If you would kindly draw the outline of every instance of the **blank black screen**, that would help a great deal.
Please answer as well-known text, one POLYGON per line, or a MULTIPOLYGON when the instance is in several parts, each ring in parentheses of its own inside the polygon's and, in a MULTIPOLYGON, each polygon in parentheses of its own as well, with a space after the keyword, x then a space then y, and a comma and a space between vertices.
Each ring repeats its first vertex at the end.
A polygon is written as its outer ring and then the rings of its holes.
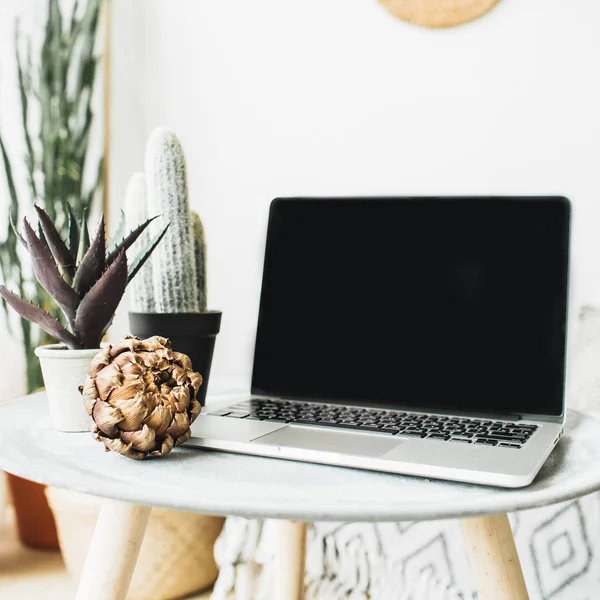
POLYGON ((357 401, 369 405, 477 412, 561 415, 563 410, 570 206, 568 199, 544 198, 283 198, 271 202, 252 382, 252 393, 315 400, 347 402, 357 401))

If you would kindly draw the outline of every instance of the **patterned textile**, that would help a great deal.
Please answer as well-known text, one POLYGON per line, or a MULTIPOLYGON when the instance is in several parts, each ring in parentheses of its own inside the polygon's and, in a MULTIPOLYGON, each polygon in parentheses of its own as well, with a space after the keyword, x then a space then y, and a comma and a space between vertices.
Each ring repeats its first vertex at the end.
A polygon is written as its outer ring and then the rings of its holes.
MULTIPOLYGON (((307 600, 473 600, 477 597, 459 524, 456 520, 373 524, 314 523, 309 527, 305 579, 307 600)), ((600 586, 600 494, 593 494, 574 501, 512 514, 510 518, 531 600, 596 600, 600 586)), ((215 548, 215 555, 221 570, 211 600, 269 600, 273 563, 273 523, 232 517, 228 519, 215 548)), ((580 411, 600 411, 600 312, 591 306, 581 309, 576 343, 570 350, 570 370, 568 384, 569 406, 580 411)))
MULTIPOLYGON (((358 523, 354 524, 316 523, 309 528, 306 573, 306 600, 475 600, 477 596, 458 520, 375 524, 358 523)), ((600 494, 592 494, 578 500, 513 514, 510 518, 531 600, 593 600, 600 585, 600 494)), ((274 548, 272 522, 251 521, 239 518, 230 518, 214 552, 222 570, 211 599, 269 600, 274 548), (234 537, 243 542, 241 546, 235 546, 234 537), (236 595, 231 591, 237 578, 236 595)))

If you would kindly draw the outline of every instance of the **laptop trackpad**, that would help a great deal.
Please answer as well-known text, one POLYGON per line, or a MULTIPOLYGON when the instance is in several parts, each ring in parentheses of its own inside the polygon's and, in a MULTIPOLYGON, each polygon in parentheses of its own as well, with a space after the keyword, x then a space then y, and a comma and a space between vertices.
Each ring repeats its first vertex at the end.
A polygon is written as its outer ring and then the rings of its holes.
POLYGON ((274 432, 252 440, 252 444, 270 445, 353 455, 372 457, 381 456, 403 443, 399 440, 378 435, 367 435, 359 433, 349 433, 324 429, 315 429, 290 425, 274 432))

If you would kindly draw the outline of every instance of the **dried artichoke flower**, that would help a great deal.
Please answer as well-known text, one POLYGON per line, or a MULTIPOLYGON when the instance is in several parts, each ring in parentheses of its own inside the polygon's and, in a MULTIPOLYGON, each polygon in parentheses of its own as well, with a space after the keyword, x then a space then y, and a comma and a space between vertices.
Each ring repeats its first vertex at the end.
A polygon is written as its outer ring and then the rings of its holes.
POLYGON ((92 361, 85 383, 81 388, 86 408, 95 423, 93 433, 96 440, 103 442, 107 451, 112 450, 133 459, 142 459, 147 456, 168 454, 173 448, 188 440, 191 434, 190 426, 200 413, 202 405, 195 399, 202 382, 202 375, 193 371, 191 361, 187 355, 175 352, 171 348, 170 340, 156 336, 144 340, 128 335, 120 344, 105 347, 92 361))

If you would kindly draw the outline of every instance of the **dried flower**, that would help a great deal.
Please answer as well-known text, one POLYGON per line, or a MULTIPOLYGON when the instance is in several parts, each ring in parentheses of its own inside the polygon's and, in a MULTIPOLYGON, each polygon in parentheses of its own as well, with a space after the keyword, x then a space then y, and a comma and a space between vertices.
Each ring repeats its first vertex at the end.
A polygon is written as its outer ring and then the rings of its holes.
POLYGON ((95 423, 93 434, 96 439, 104 443, 107 451, 112 450, 134 459, 142 459, 147 456, 167 454, 173 448, 188 440, 191 434, 190 426, 200 413, 201 407, 195 397, 202 383, 202 375, 193 371, 191 361, 187 355, 174 352, 168 339, 156 336, 143 340, 128 335, 121 343, 103 349, 92 361, 82 392, 87 410, 95 423))

